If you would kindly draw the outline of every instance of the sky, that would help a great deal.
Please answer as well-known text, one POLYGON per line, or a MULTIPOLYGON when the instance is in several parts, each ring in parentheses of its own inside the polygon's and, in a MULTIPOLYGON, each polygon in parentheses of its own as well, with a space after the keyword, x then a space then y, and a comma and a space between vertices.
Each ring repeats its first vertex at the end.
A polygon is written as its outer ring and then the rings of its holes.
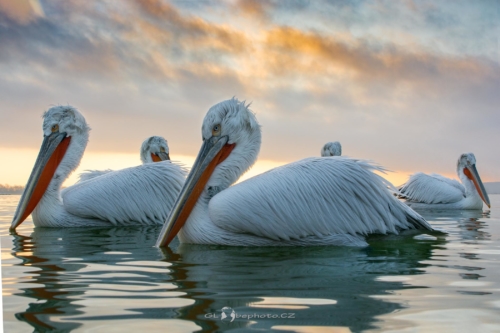
POLYGON ((65 184, 74 182, 78 173, 86 169, 118 169, 140 164, 139 149, 143 140, 152 135, 161 135, 168 140, 171 158, 190 166, 201 146, 201 123, 206 112, 212 105, 235 96, 250 103, 262 127, 262 146, 258 161, 246 178, 273 167, 311 156, 319 156, 322 146, 329 141, 341 141, 344 155, 374 161, 392 171, 386 177, 397 186, 405 181, 409 174, 416 172, 437 173, 456 178, 456 161, 461 153, 474 152, 482 182, 500 181, 500 3, 496 1, 425 1, 359 0, 345 1, 323 0, 251 1, 247 0, 207 1, 173 1, 151 0, 136 1, 0 0, 0 184, 25 185, 42 141, 42 113, 53 105, 68 104, 78 108, 91 126, 90 141, 80 166, 65 184))

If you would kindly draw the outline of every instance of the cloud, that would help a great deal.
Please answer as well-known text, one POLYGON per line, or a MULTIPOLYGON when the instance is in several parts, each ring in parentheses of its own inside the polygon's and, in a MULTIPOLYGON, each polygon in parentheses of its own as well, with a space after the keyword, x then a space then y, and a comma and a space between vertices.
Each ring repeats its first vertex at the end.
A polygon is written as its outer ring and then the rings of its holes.
MULTIPOLYGON (((171 2, 153 0, 136 2, 79 1, 43 2, 43 16, 32 16, 24 21, 0 9, 0 69, 4 75, 0 77, 0 145, 36 147, 40 142, 40 114, 53 104, 72 104, 82 109, 93 129, 89 149, 96 151, 126 152, 135 151, 138 142, 153 134, 165 136, 174 149, 188 155, 197 153, 200 137, 199 130, 204 113, 211 105, 233 96, 251 101, 264 130, 261 158, 288 161, 316 154, 326 141, 340 140, 349 156, 371 158, 393 169, 406 170, 438 171, 443 165, 453 165, 459 153, 473 150, 490 177, 500 176, 490 165, 499 164, 500 158, 490 153, 491 143, 500 139, 496 126, 500 121, 497 109, 500 102, 496 87, 500 86, 500 64, 491 58, 491 47, 474 48, 469 35, 484 31, 479 40, 484 41, 489 32, 470 25, 458 9, 437 7, 433 18, 430 2, 410 2, 394 5, 384 2, 310 2, 304 1, 171 2), (454 23, 459 23, 469 29, 464 40, 454 23), (467 52, 457 52, 461 45, 467 52)), ((473 9, 474 17, 482 17, 484 10, 473 9)))
POLYGON ((266 58, 270 59, 269 68, 274 70, 274 74, 285 75, 292 73, 335 74, 358 80, 377 80, 392 81, 396 79, 417 82, 444 75, 460 77, 465 76, 474 79, 486 76, 491 68, 497 67, 496 63, 472 57, 457 57, 441 55, 435 55, 422 50, 406 51, 395 45, 378 45, 363 39, 352 38, 348 43, 340 41, 333 37, 315 32, 306 32, 289 27, 278 27, 267 32, 265 42, 265 48, 268 53, 266 58))
MULTIPOLYGON (((188 15, 183 15, 173 6, 165 2, 158 0, 148 0, 135 3, 148 18, 152 19, 154 23, 154 27, 149 26, 149 31, 154 30, 159 26, 161 27, 171 35, 171 42, 176 42, 178 46, 184 47, 186 51, 193 52, 194 44, 199 49, 204 50, 208 49, 212 51, 223 53, 239 54, 245 51, 248 44, 244 33, 235 30, 221 24, 210 23, 198 17, 192 17, 188 15)), ((136 17, 143 26, 147 26, 147 18, 136 17)))
POLYGON ((32 21, 39 17, 43 17, 44 15, 43 9, 41 5, 38 0, 20 0, 14 1, 4 0, 0 0, 0 15, 4 14, 8 18, 15 21, 20 24, 27 24, 32 21))
POLYGON ((141 1, 134 4, 129 3, 115 8, 106 8, 110 4, 96 2, 93 6, 80 4, 71 2, 59 7, 51 3, 46 4, 49 17, 36 19, 28 24, 20 25, 9 19, 0 26, 0 39, 5 47, 0 50, 0 59, 4 62, 22 63, 56 71, 86 75, 96 74, 113 76, 118 79, 139 75, 162 80, 175 78, 180 72, 189 70, 191 64, 206 63, 223 65, 225 54, 235 55, 245 51, 249 44, 244 34, 221 24, 211 24, 197 17, 182 14, 169 4, 158 1, 141 1))

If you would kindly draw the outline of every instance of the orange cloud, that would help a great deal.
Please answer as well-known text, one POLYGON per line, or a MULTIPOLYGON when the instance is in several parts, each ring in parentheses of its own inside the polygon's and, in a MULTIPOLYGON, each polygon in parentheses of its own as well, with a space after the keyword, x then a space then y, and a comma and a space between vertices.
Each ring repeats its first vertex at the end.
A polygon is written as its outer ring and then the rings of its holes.
MULTIPOLYGON (((184 45, 193 47, 208 46, 221 51, 237 54, 246 50, 248 43, 244 33, 236 31, 228 26, 209 23, 198 17, 184 16, 175 8, 169 4, 158 0, 147 0, 138 2, 137 5, 149 16, 164 22, 163 27, 175 35, 176 33, 179 35, 176 41, 184 45)), ((138 19, 142 21, 140 25, 148 27, 144 19, 139 16, 138 19)), ((145 31, 152 31, 150 27, 145 31)), ((155 21, 155 26, 159 23, 155 21)))
POLYGON ((327 66, 338 63, 357 72, 365 72, 370 71, 379 60, 364 49, 359 42, 353 40, 353 45, 351 46, 338 42, 333 38, 324 37, 316 33, 304 32, 295 28, 285 27, 277 27, 267 32, 267 37, 265 43, 267 49, 273 51, 277 51, 283 54, 289 54, 293 57, 299 56, 311 58, 308 60, 322 60, 319 62, 314 62, 315 67, 327 66))
POLYGON ((8 0, 0 0, 0 12, 3 12, 10 18, 21 24, 27 24, 32 21, 38 17, 43 17, 44 15, 42 7, 38 0, 18 0, 14 1, 8 0))
POLYGON ((350 86, 348 93, 352 94, 352 99, 361 104, 371 103, 377 100, 381 105, 404 106, 397 99, 406 94, 413 94, 417 91, 426 95, 427 98, 438 97, 449 82, 459 85, 461 81, 469 84, 475 82, 479 83, 498 74, 498 66, 486 60, 472 57, 457 57, 434 54, 415 48, 411 50, 402 49, 396 45, 372 45, 365 41, 353 38, 347 39, 343 35, 340 42, 336 37, 289 27, 276 27, 265 32, 259 57, 260 70, 273 81, 283 78, 286 85, 291 85, 295 82, 300 84, 300 88, 323 94, 330 94, 333 88, 343 82, 343 86, 350 86))
POLYGON ((255 18, 261 19, 263 20, 268 18, 268 11, 272 5, 270 1, 260 0, 239 0, 234 6, 237 10, 245 15, 255 18))
POLYGON ((282 63, 282 68, 277 68, 277 72, 303 71, 325 72, 336 66, 343 68, 364 79, 374 78, 381 79, 386 78, 419 79, 434 74, 465 75, 482 76, 487 73, 487 68, 475 59, 446 57, 442 57, 419 51, 407 52, 394 45, 375 48, 360 40, 352 39, 349 43, 336 41, 335 37, 326 36, 312 32, 305 32, 291 27, 277 27, 267 32, 265 47, 271 56, 272 66, 282 63), (284 62, 276 61, 275 57, 283 57, 284 62))

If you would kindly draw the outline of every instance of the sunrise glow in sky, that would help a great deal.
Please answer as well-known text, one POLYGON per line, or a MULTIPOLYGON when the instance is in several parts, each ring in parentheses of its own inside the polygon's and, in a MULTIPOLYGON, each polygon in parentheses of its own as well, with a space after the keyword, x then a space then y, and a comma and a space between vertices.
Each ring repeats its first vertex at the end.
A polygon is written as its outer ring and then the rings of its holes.
POLYGON ((323 144, 329 141, 341 141, 344 155, 373 160, 393 171, 387 178, 398 185, 413 171, 434 172, 455 178, 456 161, 462 152, 475 152, 478 170, 484 182, 500 181, 500 130, 500 3, 496 1, 382 1, 308 1, 304 0, 270 1, 229 0, 225 1, 88 1, 0 0, 0 184, 25 185, 42 141, 41 114, 55 104, 69 104, 78 108, 91 126, 90 141, 80 167, 67 183, 75 182, 76 174, 86 169, 118 169, 139 164, 139 147, 149 135, 162 135, 168 140, 171 158, 189 165, 197 154, 201 143, 201 121, 211 105, 234 96, 249 102, 263 128, 263 142, 260 155, 252 174, 302 158, 319 155, 323 144))

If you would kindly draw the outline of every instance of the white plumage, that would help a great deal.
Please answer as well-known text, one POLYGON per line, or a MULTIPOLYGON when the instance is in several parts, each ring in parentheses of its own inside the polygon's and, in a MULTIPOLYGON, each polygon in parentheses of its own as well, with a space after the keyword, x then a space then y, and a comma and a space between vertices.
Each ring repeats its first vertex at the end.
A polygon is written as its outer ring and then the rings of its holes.
POLYGON ((399 188, 399 193, 401 197, 406 199, 406 203, 413 208, 460 209, 482 209, 483 201, 489 206, 489 198, 475 167, 476 161, 474 154, 470 153, 466 153, 461 155, 457 163, 457 174, 462 183, 452 179, 447 178, 437 174, 432 174, 428 175, 421 172, 411 175, 408 181, 399 188))
POLYGON ((428 174, 420 173, 413 174, 409 179, 400 189, 401 192, 405 198, 410 198, 411 201, 433 204, 451 202, 456 202, 463 199, 465 196, 465 188, 457 181, 435 174, 428 174))
POLYGON ((83 116, 72 106, 58 106, 50 109, 44 114, 44 140, 38 157, 15 214, 11 227, 12 230, 18 225, 32 212, 33 221, 36 226, 53 227, 106 226, 146 224, 163 224, 185 179, 186 169, 169 161, 147 164, 108 173, 76 184, 65 189, 61 195, 60 189, 63 182, 78 165, 81 159, 88 141, 89 128, 83 116))
MULTIPOLYGON (((169 149, 167 141, 163 137, 159 136, 152 136, 143 141, 140 151, 140 157, 142 164, 157 162, 167 160, 169 160, 169 149)), ((79 182, 85 181, 105 174, 114 171, 110 169, 104 170, 85 170, 83 173, 79 174, 79 182)))
POLYGON ((397 233, 403 229, 410 229, 428 226, 419 215, 408 209, 399 200, 393 200, 392 196, 386 189, 387 181, 372 172, 384 170, 366 161, 340 157, 329 158, 307 158, 272 170, 229 188, 213 197, 209 204, 209 212, 212 222, 219 227, 235 233, 248 233, 278 241, 288 241, 292 239, 315 238, 315 243, 321 243, 322 239, 334 234, 365 235, 373 233, 397 233))
POLYGON ((81 182, 89 180, 103 175, 115 171, 111 169, 106 169, 104 170, 86 170, 78 175, 79 179, 78 182, 81 182))
POLYGON ((156 244, 163 247, 175 236, 175 232, 185 223, 179 233, 179 238, 182 243, 218 244, 240 246, 325 245, 367 246, 363 236, 374 233, 397 233, 406 229, 423 229, 432 230, 431 226, 418 214, 391 195, 387 190, 388 182, 372 172, 383 169, 366 161, 340 157, 309 158, 277 168, 233 186, 228 187, 255 162, 260 146, 260 128, 254 116, 243 103, 233 99, 218 104, 211 108, 205 118, 202 129, 204 143, 196 161, 156 244), (198 199, 192 208, 187 207, 193 198, 198 199), (210 177, 204 186, 201 180, 206 177, 210 177), (215 166, 213 173, 206 171, 215 166), (227 156, 223 160, 218 156, 227 156))
POLYGON ((322 157, 333 156, 341 156, 342 154, 342 148, 340 142, 336 141, 334 142, 329 142, 324 145, 321 151, 321 155, 322 157))
POLYGON ((146 225, 163 224, 183 184, 185 172, 180 166, 169 161, 152 163, 111 172, 94 179, 76 184, 66 189, 62 195, 64 209, 68 214, 106 221, 115 226, 135 224, 146 225))

